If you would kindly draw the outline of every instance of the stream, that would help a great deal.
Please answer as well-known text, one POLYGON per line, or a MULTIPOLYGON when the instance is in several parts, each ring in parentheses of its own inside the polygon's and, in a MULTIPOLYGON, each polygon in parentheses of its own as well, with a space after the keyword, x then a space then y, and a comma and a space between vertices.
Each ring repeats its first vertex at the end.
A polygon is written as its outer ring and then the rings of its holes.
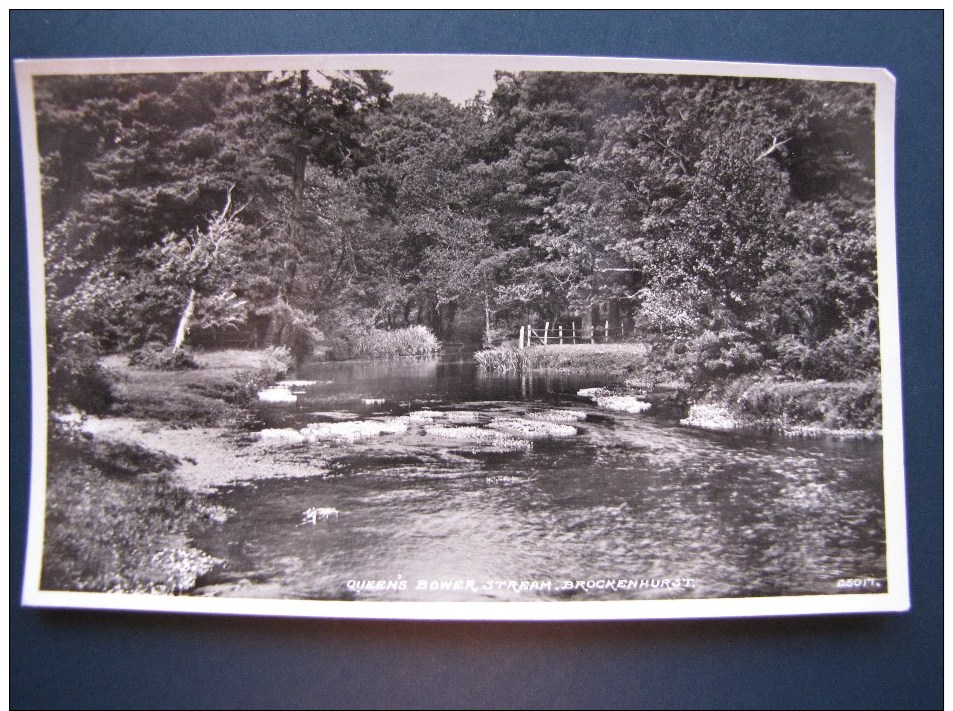
POLYGON ((704 431, 682 427, 673 413, 632 413, 603 409, 577 391, 606 384, 597 376, 486 373, 465 352, 436 358, 311 364, 299 368, 293 388, 297 401, 257 404, 255 429, 310 432, 308 441, 276 438, 269 457, 314 467, 315 476, 264 480, 221 487, 212 498, 232 513, 225 523, 200 531, 195 545, 227 562, 203 578, 193 594, 325 600, 484 600, 712 598, 840 593, 839 579, 870 579, 870 592, 886 592, 882 448, 881 440, 789 439, 767 434, 704 431))

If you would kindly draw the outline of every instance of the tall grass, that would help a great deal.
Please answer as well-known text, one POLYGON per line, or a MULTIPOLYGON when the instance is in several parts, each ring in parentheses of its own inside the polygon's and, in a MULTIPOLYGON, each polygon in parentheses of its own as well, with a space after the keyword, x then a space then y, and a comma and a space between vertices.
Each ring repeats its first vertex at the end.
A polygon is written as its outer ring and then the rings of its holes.
POLYGON ((521 350, 508 345, 476 352, 474 357, 479 366, 487 370, 507 372, 552 369, 570 372, 602 372, 608 375, 613 374, 625 375, 640 372, 646 361, 646 348, 640 344, 582 344, 568 345, 531 346, 521 350))
POLYGON ((534 366, 527 351, 507 346, 480 351, 474 354, 474 358, 479 366, 485 370, 507 372, 531 370, 534 366))
POLYGON ((428 328, 419 325, 392 330, 382 330, 374 328, 340 334, 335 337, 331 351, 332 357, 336 359, 362 359, 428 355, 439 352, 441 346, 439 341, 428 328))

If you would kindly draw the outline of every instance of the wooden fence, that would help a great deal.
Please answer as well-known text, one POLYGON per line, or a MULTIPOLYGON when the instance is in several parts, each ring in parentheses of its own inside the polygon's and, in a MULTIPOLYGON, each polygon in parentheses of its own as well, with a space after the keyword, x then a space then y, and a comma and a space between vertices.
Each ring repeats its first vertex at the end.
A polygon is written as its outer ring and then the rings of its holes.
POLYGON ((546 322, 542 329, 530 325, 520 326, 519 349, 532 345, 568 345, 586 343, 592 344, 599 343, 608 343, 611 339, 622 340, 625 336, 624 327, 621 323, 618 328, 610 330, 610 325, 607 319, 602 327, 594 325, 588 330, 583 330, 581 323, 578 328, 575 321, 567 325, 563 324, 546 322))

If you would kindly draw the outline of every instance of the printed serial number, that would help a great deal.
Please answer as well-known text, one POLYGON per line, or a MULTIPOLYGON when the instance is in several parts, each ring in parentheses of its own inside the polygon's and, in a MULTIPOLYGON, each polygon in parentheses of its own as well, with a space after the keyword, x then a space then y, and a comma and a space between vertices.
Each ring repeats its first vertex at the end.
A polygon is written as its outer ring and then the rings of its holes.
POLYGON ((875 578, 865 577, 861 578, 841 578, 837 579, 836 588, 847 588, 851 589, 858 588, 873 588, 878 589, 884 587, 881 581, 875 578))

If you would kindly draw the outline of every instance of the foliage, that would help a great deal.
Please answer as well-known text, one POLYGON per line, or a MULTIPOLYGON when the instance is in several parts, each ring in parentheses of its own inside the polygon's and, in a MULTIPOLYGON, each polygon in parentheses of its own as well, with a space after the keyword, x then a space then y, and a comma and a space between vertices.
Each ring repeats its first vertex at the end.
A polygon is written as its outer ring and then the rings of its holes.
POLYGON ((291 350, 284 346, 276 346, 268 349, 265 360, 260 366, 242 378, 240 390, 240 400, 248 402, 253 399, 261 389, 274 383, 276 379, 288 372, 295 362, 295 358, 291 350))
POLYGON ((85 332, 71 333, 48 329, 48 400, 51 410, 64 409, 71 405, 87 413, 102 414, 109 410, 115 399, 114 385, 108 374, 102 367, 99 360, 101 354, 95 338, 85 332))
POLYGON ((498 73, 495 92, 458 106, 441 96, 392 95, 383 72, 323 72, 301 69, 289 72, 41 77, 36 87, 43 189, 51 391, 60 403, 77 402, 97 392, 96 354, 172 340, 194 324, 206 333, 236 330, 256 345, 286 347, 298 360, 321 348, 325 337, 344 358, 433 351, 437 340, 495 344, 522 323, 571 317, 587 324, 608 320, 652 346, 654 377, 677 376, 711 388, 754 373, 775 373, 789 379, 863 380, 876 374, 879 360, 874 207, 873 89, 867 84, 708 76, 554 72, 498 73))

